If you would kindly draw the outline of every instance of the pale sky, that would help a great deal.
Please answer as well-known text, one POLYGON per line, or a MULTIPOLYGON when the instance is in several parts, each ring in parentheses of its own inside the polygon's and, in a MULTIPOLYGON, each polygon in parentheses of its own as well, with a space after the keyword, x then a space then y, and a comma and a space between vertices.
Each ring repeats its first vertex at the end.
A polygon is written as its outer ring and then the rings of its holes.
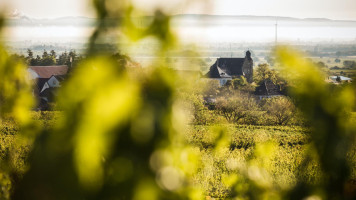
MULTIPOLYGON (((149 9, 153 10, 152 6, 167 9, 174 14, 180 14, 184 13, 197 14, 240 15, 276 16, 281 16, 303 18, 324 18, 335 19, 356 20, 356 0, 195 0, 195 2, 192 0, 133 0, 137 6, 143 9, 149 9), (186 2, 190 2, 188 6, 186 2)), ((8 12, 12 12, 17 9, 19 13, 23 13, 31 17, 40 18, 53 18, 67 16, 94 16, 92 11, 90 11, 90 6, 91 0, 0 0, 0 9, 6 5, 8 12)), ((122 0, 116 0, 119 2, 122 0)))

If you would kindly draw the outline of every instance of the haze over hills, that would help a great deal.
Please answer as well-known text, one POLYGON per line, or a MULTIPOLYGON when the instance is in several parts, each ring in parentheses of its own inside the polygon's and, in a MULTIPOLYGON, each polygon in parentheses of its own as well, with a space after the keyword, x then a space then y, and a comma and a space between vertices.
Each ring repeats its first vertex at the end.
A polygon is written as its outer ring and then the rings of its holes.
MULTIPOLYGON (((191 14, 185 14, 183 15, 176 15, 172 16, 173 22, 179 22, 173 25, 190 25, 183 23, 192 22, 199 23, 202 25, 229 25, 238 24, 243 22, 250 23, 254 24, 258 22, 266 22, 270 21, 275 23, 276 21, 280 23, 288 23, 286 22, 294 23, 299 22, 297 23, 308 25, 316 25, 323 26, 327 25, 346 26, 356 26, 356 21, 346 20, 335 20, 323 18, 303 18, 305 19, 288 17, 278 16, 263 16, 241 15, 231 16, 233 15, 213 15, 191 14)), ((94 18, 85 17, 81 16, 71 16, 52 19, 40 19, 34 18, 24 15, 13 17, 7 17, 7 25, 10 26, 85 26, 94 26, 95 22, 94 18)), ((147 15, 146 17, 141 17, 135 19, 137 20, 143 20, 153 18, 147 15)))
MULTIPOLYGON (((223 42, 244 43, 275 43, 276 23, 278 24, 278 41, 297 43, 302 42, 306 43, 315 42, 356 42, 356 21, 340 20, 336 20, 321 18, 307 18, 305 19, 279 16, 261 16, 243 15, 239 16, 223 15, 211 15, 185 14, 172 16, 172 27, 183 43, 219 43, 223 42)), ((26 41, 30 44, 58 43, 79 42, 77 41, 86 42, 95 27, 95 19, 87 17, 77 17, 71 16, 52 19, 40 19, 32 18, 22 13, 7 17, 7 24, 5 28, 5 36, 2 40, 14 42, 26 41)), ((140 26, 147 26, 152 20, 152 16, 134 18, 134 23, 140 26)), ((116 23, 118 19, 109 19, 116 23)))
POLYGON ((95 19, 91 18, 83 17, 64 17, 53 19, 41 19, 31 18, 26 16, 23 16, 19 17, 15 17, 7 18, 7 26, 94 26, 95 22, 95 19))

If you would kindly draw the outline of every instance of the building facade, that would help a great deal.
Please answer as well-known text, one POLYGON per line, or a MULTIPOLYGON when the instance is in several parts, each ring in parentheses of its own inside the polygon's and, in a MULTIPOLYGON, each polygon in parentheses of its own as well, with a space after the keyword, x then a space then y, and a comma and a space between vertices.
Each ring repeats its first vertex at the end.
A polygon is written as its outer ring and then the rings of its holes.
POLYGON ((207 78, 215 79, 219 80, 220 84, 220 85, 224 85, 228 80, 231 80, 235 78, 239 78, 243 75, 249 83, 253 82, 253 61, 251 57, 251 52, 247 50, 245 58, 218 58, 215 63, 211 66, 209 72, 204 76, 207 78))

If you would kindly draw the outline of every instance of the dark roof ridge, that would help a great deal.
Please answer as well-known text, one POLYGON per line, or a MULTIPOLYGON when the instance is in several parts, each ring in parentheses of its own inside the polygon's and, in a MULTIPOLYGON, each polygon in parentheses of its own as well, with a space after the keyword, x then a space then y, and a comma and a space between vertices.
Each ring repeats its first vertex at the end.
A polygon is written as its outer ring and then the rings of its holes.
POLYGON ((65 67, 63 66, 68 67, 68 65, 48 65, 46 66, 29 66, 29 68, 34 67, 65 67))
POLYGON ((243 57, 219 57, 221 58, 217 58, 220 59, 246 59, 243 57))

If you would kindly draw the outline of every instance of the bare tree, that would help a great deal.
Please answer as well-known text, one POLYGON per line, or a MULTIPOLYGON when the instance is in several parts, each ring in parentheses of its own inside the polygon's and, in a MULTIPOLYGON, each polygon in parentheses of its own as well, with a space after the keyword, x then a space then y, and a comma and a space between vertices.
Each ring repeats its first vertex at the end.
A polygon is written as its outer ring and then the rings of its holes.
POLYGON ((281 125, 286 125, 293 118, 295 111, 295 107, 293 103, 289 98, 285 97, 274 97, 276 98, 271 98, 266 100, 266 102, 264 106, 264 108, 267 112, 272 118, 276 124, 281 125))
POLYGON ((250 96, 239 94, 235 94, 235 95, 227 97, 221 97, 216 100, 216 108, 218 112, 222 115, 230 122, 234 122, 236 123, 247 116, 249 116, 248 115, 250 111, 254 111, 258 109, 258 107, 254 99, 249 97, 250 96))

